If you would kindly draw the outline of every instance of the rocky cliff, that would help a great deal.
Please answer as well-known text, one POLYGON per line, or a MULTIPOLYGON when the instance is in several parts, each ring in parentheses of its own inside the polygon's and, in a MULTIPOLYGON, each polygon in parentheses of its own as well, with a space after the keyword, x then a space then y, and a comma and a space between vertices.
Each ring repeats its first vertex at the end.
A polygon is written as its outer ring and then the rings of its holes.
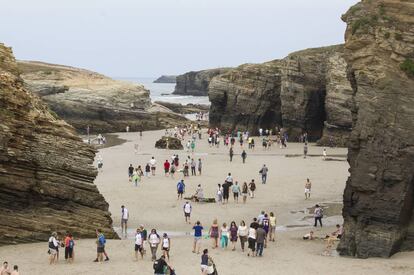
POLYGON ((161 76, 152 82, 155 83, 176 83, 176 77, 178 76, 172 75, 163 75, 161 76))
POLYGON ((173 94, 182 95, 204 96, 208 96, 208 87, 211 80, 214 76, 221 74, 229 70, 228 68, 217 68, 219 69, 214 69, 198 71, 193 71, 177 76, 176 81, 176 86, 173 94))
POLYGON ((389 0, 377 1, 366 0, 354 6, 342 18, 347 23, 345 51, 345 57, 349 66, 349 76, 353 89, 353 105, 352 109, 353 129, 350 140, 348 157, 351 175, 347 182, 344 194, 344 206, 343 210, 345 234, 341 241, 338 249, 341 254, 363 258, 370 257, 387 257, 401 250, 414 250, 414 91, 414 2, 389 0))
MULTIPOLYGON (((350 132, 351 122, 351 114, 349 108, 349 103, 352 93, 350 84, 346 77, 346 64, 343 58, 343 45, 311 49, 293 53, 284 59, 271 61, 261 64, 245 64, 213 78, 210 83, 209 90, 209 97, 211 102, 210 117, 210 122, 212 126, 231 130, 236 129, 245 129, 256 134, 258 128, 273 128, 277 126, 285 128, 293 140, 306 131, 312 141, 321 138, 323 133, 335 140, 338 145, 344 145, 350 132)), ((328 137, 322 137, 321 144, 328 142, 328 137)))
POLYGON ((0 43, 0 217, 0 244, 9 244, 22 242, 45 241, 52 231, 64 232, 68 230, 78 237, 95 237, 95 228, 102 228, 108 237, 117 237, 112 228, 112 222, 107 203, 93 182, 97 173, 96 169, 92 166, 95 150, 82 142, 75 132, 73 128, 63 121, 53 116, 39 98, 26 89, 18 73, 18 68, 10 49, 0 43))
POLYGON ((27 88, 38 95, 49 105, 50 109, 81 132, 85 132, 89 124, 91 132, 109 132, 124 131, 127 125, 132 131, 158 129, 179 124, 187 120, 181 116, 167 110, 161 109, 151 104, 149 92, 141 85, 115 80, 94 72, 82 69, 39 62, 18 61, 18 67, 27 88))

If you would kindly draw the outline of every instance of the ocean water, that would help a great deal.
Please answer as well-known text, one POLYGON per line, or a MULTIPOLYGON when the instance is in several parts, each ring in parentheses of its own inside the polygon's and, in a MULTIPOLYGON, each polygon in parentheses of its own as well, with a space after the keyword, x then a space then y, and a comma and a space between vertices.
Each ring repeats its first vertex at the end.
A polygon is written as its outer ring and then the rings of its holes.
POLYGON ((119 77, 115 79, 137 83, 144 85, 146 89, 150 90, 150 96, 152 101, 162 101, 174 103, 180 103, 184 105, 189 103, 198 104, 205 104, 210 105, 210 103, 207 96, 189 96, 171 95, 175 87, 175 83, 152 83, 157 78, 145 77, 119 77))

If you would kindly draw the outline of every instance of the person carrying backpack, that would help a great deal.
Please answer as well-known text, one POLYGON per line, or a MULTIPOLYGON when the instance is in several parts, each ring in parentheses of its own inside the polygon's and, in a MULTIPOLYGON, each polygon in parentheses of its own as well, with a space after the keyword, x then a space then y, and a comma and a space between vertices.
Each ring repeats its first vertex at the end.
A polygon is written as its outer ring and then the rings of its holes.
POLYGON ((106 240, 104 235, 99 228, 96 230, 97 238, 96 242, 97 246, 97 258, 93 261, 96 262, 101 262, 103 261, 103 257, 105 254, 105 261, 109 261, 109 258, 105 250, 105 248, 106 240))

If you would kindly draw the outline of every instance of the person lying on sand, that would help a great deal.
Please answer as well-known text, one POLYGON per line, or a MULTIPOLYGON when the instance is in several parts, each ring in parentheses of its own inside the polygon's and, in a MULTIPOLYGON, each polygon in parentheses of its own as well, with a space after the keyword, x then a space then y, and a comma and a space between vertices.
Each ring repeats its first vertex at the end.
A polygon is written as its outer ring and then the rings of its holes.
POLYGON ((303 236, 303 240, 312 240, 317 239, 313 236, 314 232, 312 231, 310 231, 310 232, 306 234, 303 236))

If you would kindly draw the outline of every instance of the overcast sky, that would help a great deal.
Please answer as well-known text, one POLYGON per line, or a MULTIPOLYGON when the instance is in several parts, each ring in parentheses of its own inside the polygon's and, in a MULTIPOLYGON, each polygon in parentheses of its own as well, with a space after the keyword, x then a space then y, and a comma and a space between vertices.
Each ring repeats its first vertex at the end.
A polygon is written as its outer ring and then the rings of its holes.
POLYGON ((179 74, 187 71, 226 66, 234 66, 244 63, 257 63, 283 57, 292 51, 312 47, 324 46, 343 42, 345 26, 339 17, 358 0, 0 0, 0 42, 13 47, 15 55, 18 59, 37 60, 86 68, 115 77, 156 76, 163 74, 179 74))

